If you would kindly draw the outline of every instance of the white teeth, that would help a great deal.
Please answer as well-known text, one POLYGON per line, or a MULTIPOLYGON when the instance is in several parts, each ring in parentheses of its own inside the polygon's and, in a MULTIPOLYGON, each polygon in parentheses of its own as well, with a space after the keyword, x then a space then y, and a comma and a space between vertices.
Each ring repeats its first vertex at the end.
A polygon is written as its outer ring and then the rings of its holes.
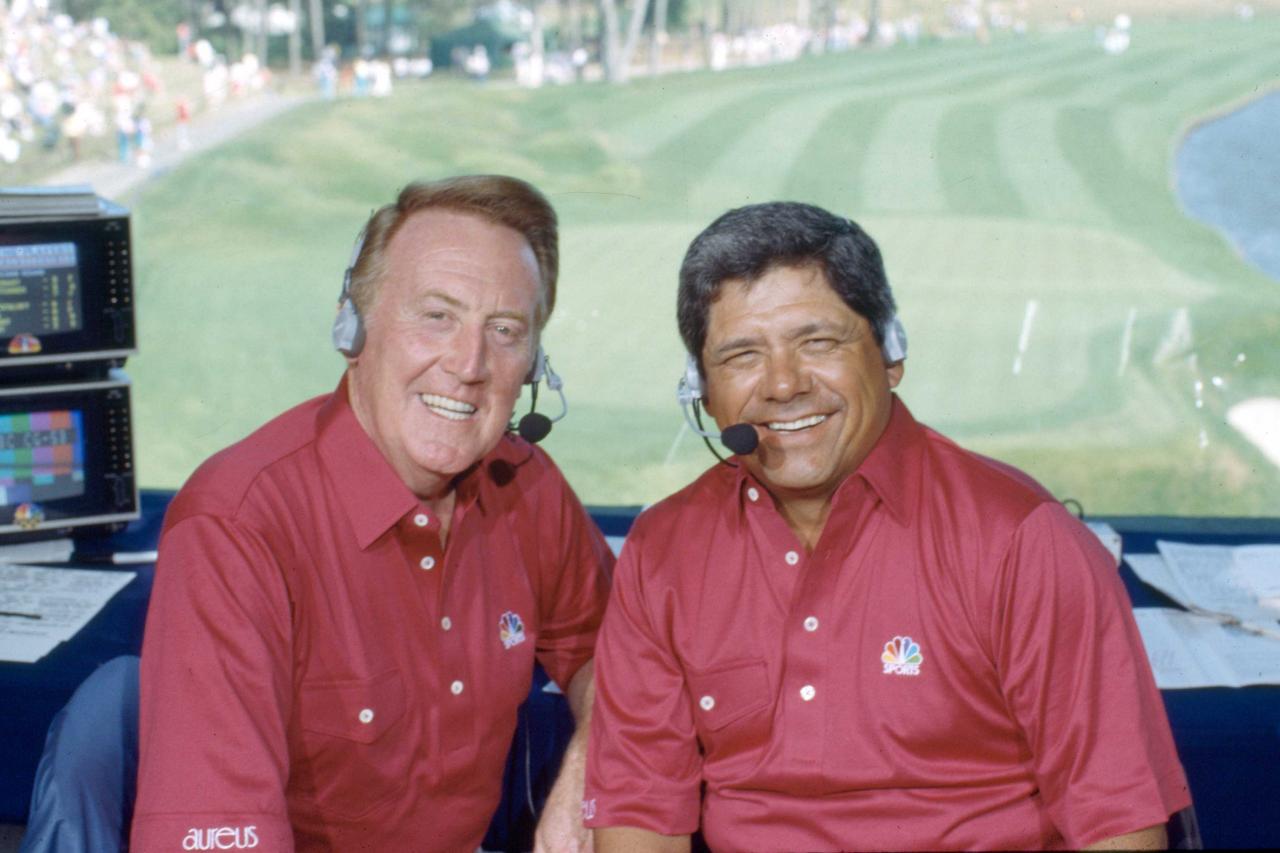
POLYGON ((821 423, 827 419, 827 415, 816 415, 788 422, 772 422, 768 423, 768 428, 772 430, 781 431, 794 431, 804 429, 821 423))
POLYGON ((447 419, 458 421, 465 420, 477 411, 476 406, 436 394, 421 394, 419 399, 435 413, 447 419))

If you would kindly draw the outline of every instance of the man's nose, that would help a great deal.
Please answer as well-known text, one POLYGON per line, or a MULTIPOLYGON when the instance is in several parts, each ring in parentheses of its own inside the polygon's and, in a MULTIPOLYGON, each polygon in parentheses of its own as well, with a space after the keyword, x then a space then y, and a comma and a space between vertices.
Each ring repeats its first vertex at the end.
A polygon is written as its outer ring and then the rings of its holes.
POLYGON ((489 354, 484 327, 465 328, 455 336, 454 345, 446 361, 447 369, 461 382, 471 384, 482 382, 488 378, 489 372, 488 358, 489 354))
POLYGON ((804 392, 807 388, 808 379, 802 367, 791 353, 773 354, 767 361, 764 388, 767 397, 772 400, 785 402, 804 392))

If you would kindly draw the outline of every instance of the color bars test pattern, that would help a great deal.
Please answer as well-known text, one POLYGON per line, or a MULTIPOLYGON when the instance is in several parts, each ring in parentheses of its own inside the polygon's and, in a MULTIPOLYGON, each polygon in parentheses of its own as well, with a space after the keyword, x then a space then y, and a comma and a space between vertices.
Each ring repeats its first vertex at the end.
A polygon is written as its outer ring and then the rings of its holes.
POLYGON ((41 502, 76 496, 84 493, 84 447, 82 438, 82 415, 80 411, 63 410, 0 415, 0 505, 9 506, 29 502, 41 502))

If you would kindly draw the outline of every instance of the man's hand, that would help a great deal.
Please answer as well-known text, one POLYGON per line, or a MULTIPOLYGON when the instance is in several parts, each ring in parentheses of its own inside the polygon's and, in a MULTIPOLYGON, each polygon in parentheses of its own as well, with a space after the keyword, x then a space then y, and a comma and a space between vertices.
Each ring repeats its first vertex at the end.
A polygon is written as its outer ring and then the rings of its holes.
POLYGON ((548 796, 536 830, 534 853, 590 853, 593 849, 591 831, 583 826, 582 808, 591 704, 594 696, 593 662, 588 661, 574 676, 566 694, 575 719, 575 732, 566 749, 557 780, 548 796))
POLYGON ((560 774, 547 799, 536 830, 534 853, 593 853, 592 832, 583 825, 582 812, 582 803, 585 767, 585 731, 579 722, 579 731, 581 735, 581 748, 576 751, 580 754, 574 757, 575 744, 580 738, 576 733, 566 753, 560 774))

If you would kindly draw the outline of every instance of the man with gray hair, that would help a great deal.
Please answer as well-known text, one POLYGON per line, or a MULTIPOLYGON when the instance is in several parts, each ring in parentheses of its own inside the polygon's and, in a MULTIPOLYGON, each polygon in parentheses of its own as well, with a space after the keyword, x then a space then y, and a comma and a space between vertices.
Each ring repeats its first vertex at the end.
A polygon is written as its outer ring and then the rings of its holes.
POLYGON ((165 520, 142 657, 139 791, 132 836, 134 851, 253 849, 315 851, 475 850, 500 799, 504 762, 536 657, 566 693, 580 725, 538 830, 538 850, 576 850, 590 843, 579 812, 594 641, 607 594, 612 557, 606 543, 546 453, 506 431, 522 387, 544 368, 538 337, 554 306, 558 265, 556 216, 543 196, 523 181, 497 176, 474 176, 411 185, 370 217, 347 272, 333 338, 348 367, 336 391, 294 407, 200 467, 172 502, 165 520))
POLYGON ((624 547, 597 652, 597 689, 584 809, 599 851, 682 851, 698 828, 714 850, 803 851, 1161 846, 1167 816, 1189 804, 1188 789, 1127 599, 1111 558, 1092 535, 1027 475, 965 450, 917 422, 894 392, 903 378, 906 345, 877 246, 858 225, 808 204, 772 203, 731 210, 693 240, 680 271, 678 321, 691 361, 684 387, 726 429, 753 431, 758 442, 735 443, 738 455, 640 516, 624 547))

